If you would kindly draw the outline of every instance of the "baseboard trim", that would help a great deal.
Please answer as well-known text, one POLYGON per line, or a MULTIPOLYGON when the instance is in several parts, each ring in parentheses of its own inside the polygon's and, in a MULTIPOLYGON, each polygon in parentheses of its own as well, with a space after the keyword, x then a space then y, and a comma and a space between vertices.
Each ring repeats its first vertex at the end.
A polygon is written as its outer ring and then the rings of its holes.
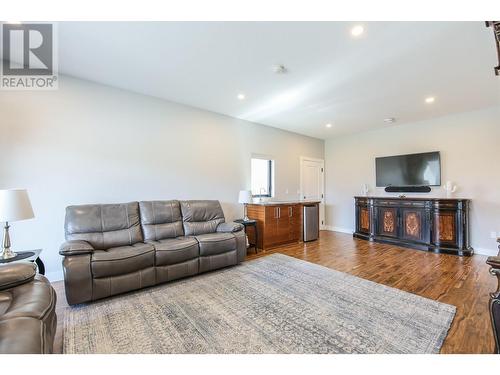
POLYGON ((489 256, 497 256, 498 254, 498 250, 496 249, 492 249, 478 248, 473 246, 474 250, 474 254, 489 256))
POLYGON ((344 233, 349 234, 353 234, 353 230, 348 228, 337 227, 333 226, 324 226, 324 229, 330 231, 344 233))
POLYGON ((64 279, 63 272, 61 271, 57 271, 53 272, 47 272, 45 275, 50 282, 60 281, 64 279))

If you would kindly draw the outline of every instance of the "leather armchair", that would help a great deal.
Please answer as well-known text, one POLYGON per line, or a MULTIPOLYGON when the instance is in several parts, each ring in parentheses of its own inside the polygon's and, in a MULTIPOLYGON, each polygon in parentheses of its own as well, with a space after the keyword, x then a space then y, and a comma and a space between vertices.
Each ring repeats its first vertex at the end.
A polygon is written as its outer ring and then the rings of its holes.
POLYGON ((28 282, 33 280, 35 276, 36 272, 36 266, 31 263, 16 263, 11 265, 1 266, 0 269, 0 290, 9 289, 28 282))
POLYGON ((0 353, 9 353, 13 354, 22 353, 37 354, 53 352, 53 342, 56 329, 56 316, 55 312, 56 298, 55 291, 44 276, 36 274, 36 266, 32 263, 17 263, 0 266, 0 353))

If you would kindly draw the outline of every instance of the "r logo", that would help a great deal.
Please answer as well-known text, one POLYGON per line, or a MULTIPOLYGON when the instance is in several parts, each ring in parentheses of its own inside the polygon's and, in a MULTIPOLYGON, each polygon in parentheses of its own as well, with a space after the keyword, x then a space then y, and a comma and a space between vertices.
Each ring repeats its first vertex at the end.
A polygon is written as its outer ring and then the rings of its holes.
POLYGON ((4 76, 40 76, 53 75, 54 71, 54 67, 53 24, 2 24, 2 72, 4 76))

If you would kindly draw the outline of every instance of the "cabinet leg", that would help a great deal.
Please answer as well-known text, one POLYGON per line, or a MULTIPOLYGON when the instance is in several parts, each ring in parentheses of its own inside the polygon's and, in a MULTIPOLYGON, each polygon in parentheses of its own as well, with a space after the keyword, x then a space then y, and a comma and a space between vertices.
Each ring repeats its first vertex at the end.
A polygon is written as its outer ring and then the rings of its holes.
POLYGON ((254 229, 255 245, 255 254, 259 253, 258 252, 258 235, 257 226, 255 226, 254 229))
POLYGON ((42 275, 45 275, 45 268, 44 264, 40 258, 39 257, 35 260, 35 264, 36 262, 38 268, 38 272, 42 275))

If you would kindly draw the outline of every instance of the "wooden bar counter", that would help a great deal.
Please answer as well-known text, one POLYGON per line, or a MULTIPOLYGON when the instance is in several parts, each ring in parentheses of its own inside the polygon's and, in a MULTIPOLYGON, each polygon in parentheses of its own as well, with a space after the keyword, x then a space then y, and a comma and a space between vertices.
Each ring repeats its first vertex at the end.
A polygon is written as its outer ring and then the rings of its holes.
MULTIPOLYGON (((258 239, 257 247, 264 250, 284 244, 303 241, 303 205, 319 205, 320 201, 288 201, 286 202, 263 202, 247 204, 247 214, 249 218, 257 221, 258 239)), ((253 238, 248 238, 252 243, 253 238)), ((252 237, 251 233, 248 237, 252 237)))

